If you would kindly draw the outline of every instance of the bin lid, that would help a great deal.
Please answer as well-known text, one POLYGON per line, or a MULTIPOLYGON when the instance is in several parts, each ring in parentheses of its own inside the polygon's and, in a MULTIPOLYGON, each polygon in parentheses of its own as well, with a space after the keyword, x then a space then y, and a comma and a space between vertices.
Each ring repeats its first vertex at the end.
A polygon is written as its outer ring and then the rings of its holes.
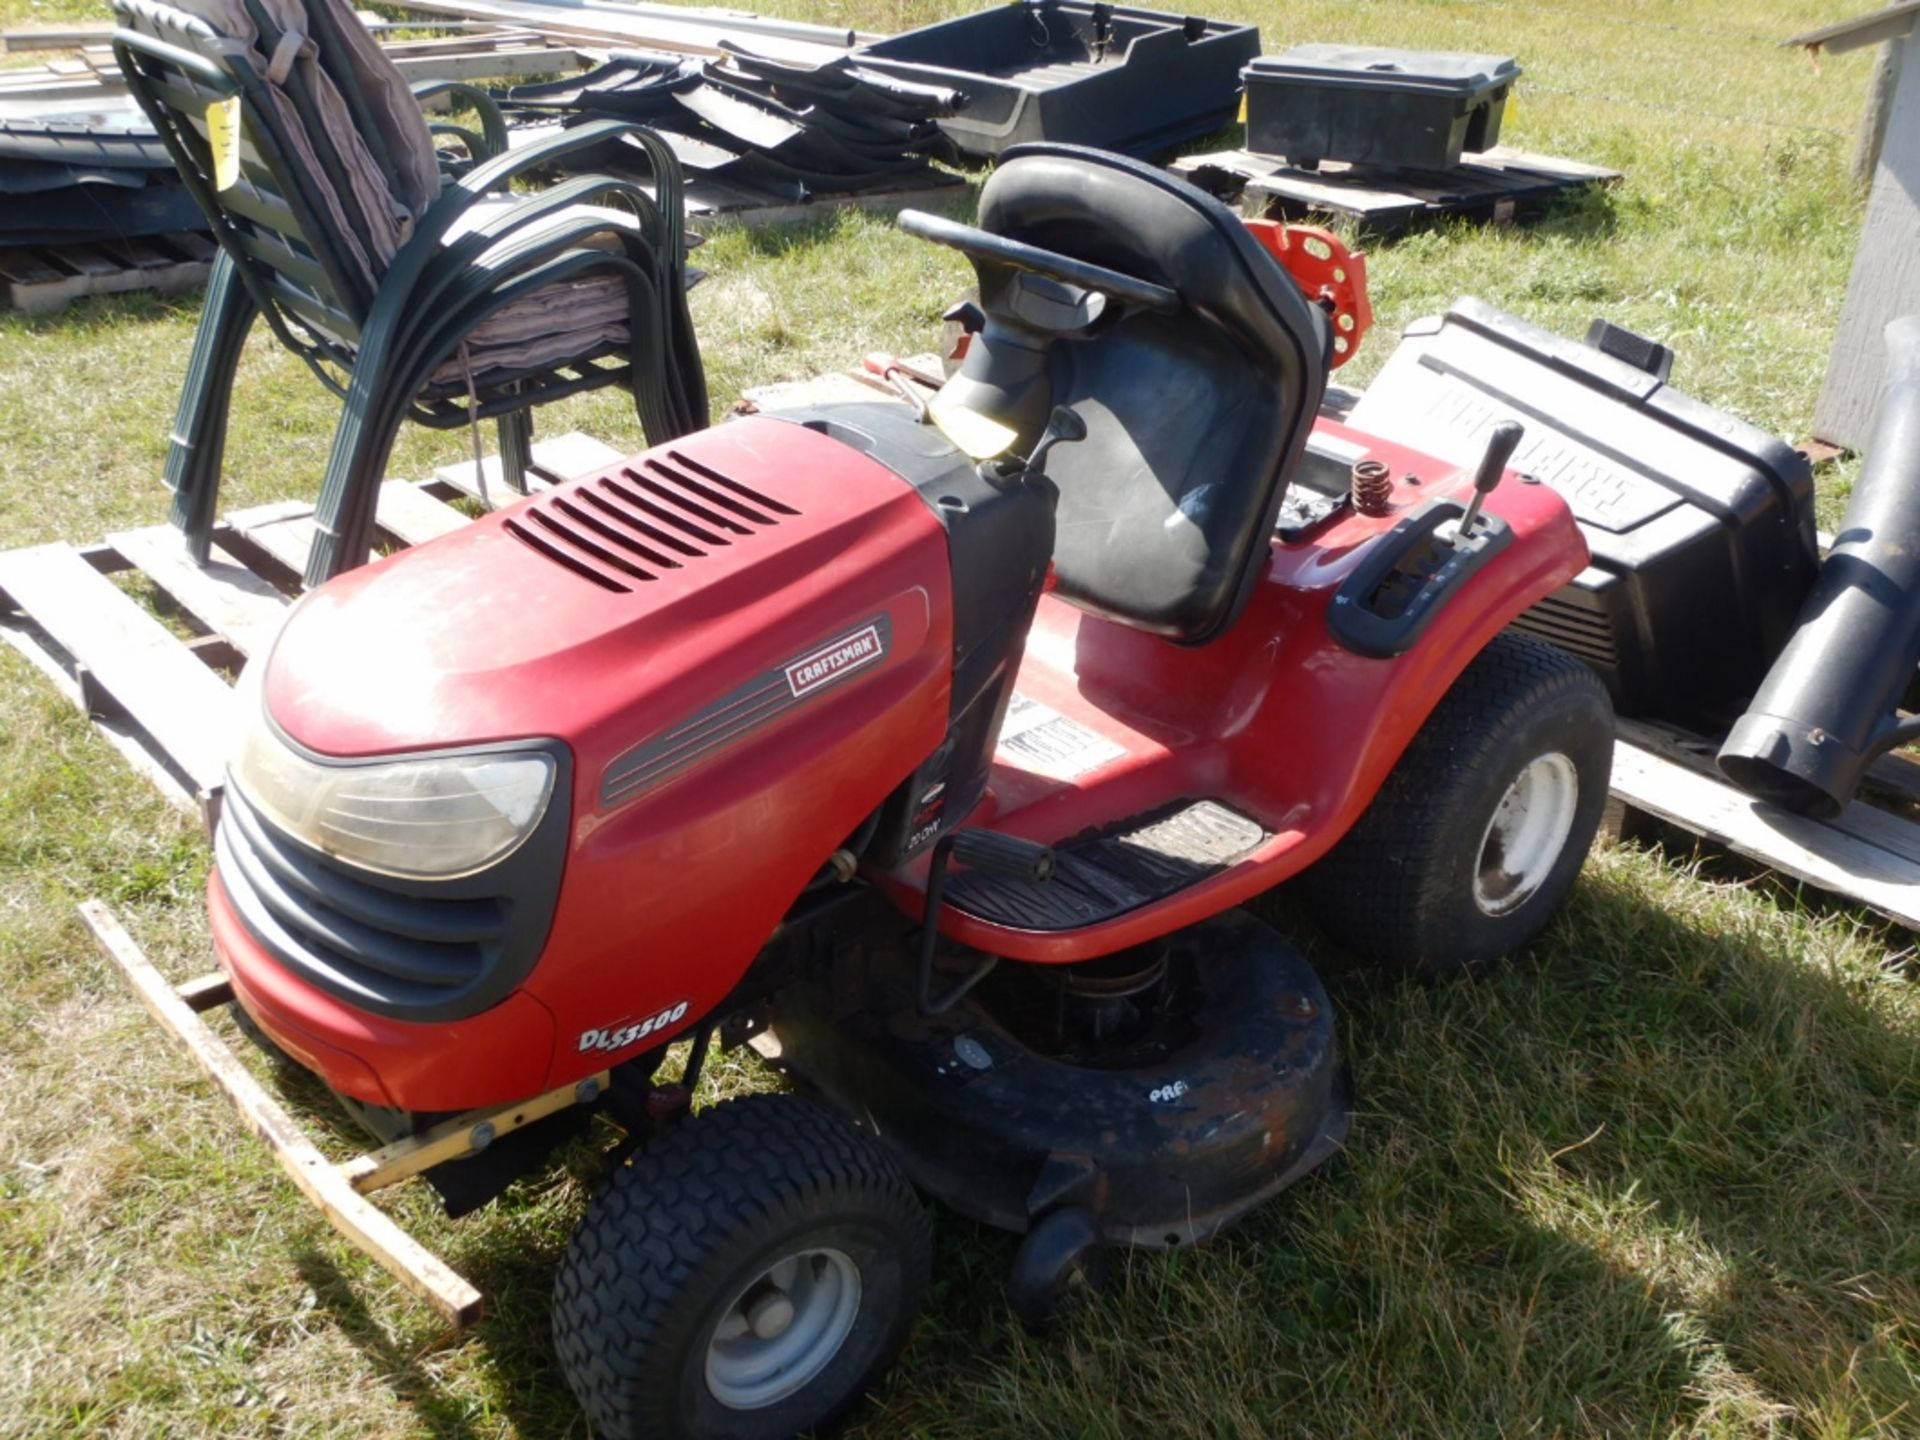
POLYGON ((1321 85, 1352 85, 1378 90, 1472 94, 1509 84, 1522 73, 1516 58, 1509 56, 1430 51, 1311 42, 1293 47, 1280 55, 1258 57, 1247 66, 1242 78, 1264 82, 1298 80, 1321 85))

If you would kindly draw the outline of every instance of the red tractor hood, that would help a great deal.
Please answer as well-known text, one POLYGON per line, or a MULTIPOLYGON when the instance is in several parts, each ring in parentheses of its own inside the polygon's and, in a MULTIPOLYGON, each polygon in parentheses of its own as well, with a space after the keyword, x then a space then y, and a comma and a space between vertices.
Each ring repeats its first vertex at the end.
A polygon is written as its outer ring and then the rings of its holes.
POLYGON ((827 642, 857 622, 885 613, 896 630, 923 633, 946 602, 920 587, 944 584, 941 530, 912 488, 879 463, 804 426, 758 416, 704 431, 533 497, 423 546, 393 555, 325 585, 296 607, 273 652, 264 681, 267 709, 289 737, 320 754, 358 757, 546 735, 573 740, 611 729, 620 741, 657 731, 737 684, 740 676, 827 642), (892 574, 890 594, 876 595, 862 580, 892 574))

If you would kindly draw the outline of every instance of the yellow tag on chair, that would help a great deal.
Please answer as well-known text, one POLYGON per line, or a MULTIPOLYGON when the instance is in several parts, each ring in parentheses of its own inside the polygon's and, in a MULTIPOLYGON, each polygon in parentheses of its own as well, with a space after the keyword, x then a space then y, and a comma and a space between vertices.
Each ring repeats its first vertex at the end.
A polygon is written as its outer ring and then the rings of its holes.
POLYGON ((238 184, 240 177, 240 141, 241 113, 239 97, 235 96, 209 104, 206 113, 207 134, 213 158, 214 182, 217 189, 224 191, 238 184))
POLYGON ((1015 430, 953 400, 943 404, 943 394, 935 397, 928 407, 930 417, 943 434, 967 456, 976 461, 993 458, 1005 452, 1018 436, 1015 430))

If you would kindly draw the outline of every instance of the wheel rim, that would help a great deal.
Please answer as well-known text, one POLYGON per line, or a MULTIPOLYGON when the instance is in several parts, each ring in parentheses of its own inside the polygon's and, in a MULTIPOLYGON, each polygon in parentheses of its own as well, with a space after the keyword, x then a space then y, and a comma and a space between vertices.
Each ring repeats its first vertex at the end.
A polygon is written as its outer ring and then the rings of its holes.
POLYGON ((838 1353, 852 1329, 861 1305, 861 1273, 850 1257, 837 1249, 815 1248, 797 1251, 775 1262, 739 1292, 722 1313, 709 1342, 704 1370, 709 1391, 720 1404, 735 1409, 759 1409, 791 1396, 819 1376, 838 1353))
POLYGON ((1555 752, 1533 758, 1511 783, 1491 817, 1481 843, 1474 881, 1474 900, 1484 914, 1498 918, 1519 908, 1535 895, 1552 872, 1570 835, 1579 794, 1578 772, 1568 756, 1555 752))

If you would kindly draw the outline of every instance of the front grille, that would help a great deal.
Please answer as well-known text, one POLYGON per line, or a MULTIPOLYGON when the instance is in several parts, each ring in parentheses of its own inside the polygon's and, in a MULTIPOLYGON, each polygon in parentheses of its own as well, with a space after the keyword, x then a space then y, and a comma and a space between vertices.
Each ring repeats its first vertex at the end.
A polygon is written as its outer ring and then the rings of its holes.
POLYGON ((506 531, 550 560, 607 590, 626 593, 773 527, 799 511, 677 450, 648 454, 633 464, 547 493, 503 521, 506 531))
POLYGON ((1556 592, 1538 601, 1513 622, 1515 628, 1546 639, 1599 669, 1611 671, 1618 669, 1620 659, 1612 617, 1607 612, 1588 609, 1568 599, 1564 592, 1556 592))
POLYGON ((247 930, 281 965, 329 993, 377 1014, 427 1022, 461 1018, 496 1004, 526 975, 544 943, 557 892, 565 830, 550 834, 554 814, 567 808, 558 795, 535 835, 505 860, 481 874, 444 882, 410 881, 373 874, 347 865, 289 837, 253 809, 231 783, 225 790, 214 842, 220 881, 247 930))

